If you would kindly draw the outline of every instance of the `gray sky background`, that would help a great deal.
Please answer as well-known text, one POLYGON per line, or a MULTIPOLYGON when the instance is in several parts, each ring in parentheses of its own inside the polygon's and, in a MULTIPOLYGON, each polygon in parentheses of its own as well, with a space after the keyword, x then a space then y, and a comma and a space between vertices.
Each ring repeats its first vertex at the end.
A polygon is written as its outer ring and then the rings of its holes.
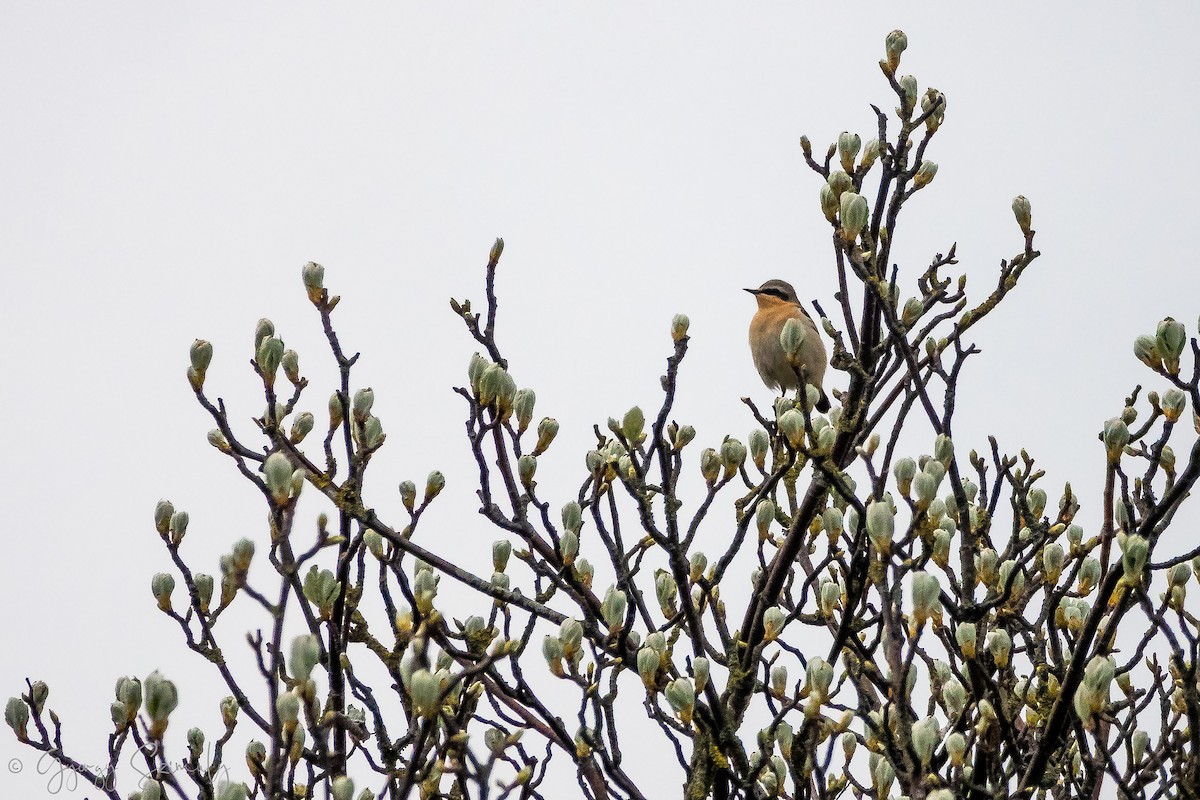
MULTIPOLYGON (((494 236, 507 241, 499 279, 501 342, 518 382, 538 391, 538 413, 558 417, 564 432, 538 476, 577 485, 592 425, 637 403, 655 407, 672 313, 690 314, 692 339, 675 418, 696 425, 700 447, 751 429, 740 396, 770 401, 749 361, 744 332, 754 304, 740 289, 779 276, 831 308, 835 283, 816 177, 803 166, 797 139, 807 133, 819 153, 844 129, 874 136, 871 104, 896 105, 877 66, 887 31, 901 26, 910 36, 901 71, 947 93, 947 122, 927 155, 941 165, 935 183, 910 205, 895 251, 910 293, 914 273, 955 240, 973 299, 991 289, 999 262, 1021 247, 1008 204, 1016 193, 1030 197, 1042 257, 975 340, 983 350, 962 382, 959 454, 994 433, 1009 452, 1026 446, 1049 472, 1050 496, 1071 479, 1094 531, 1104 458, 1095 434, 1136 382, 1162 390, 1131 354, 1132 339, 1170 313, 1195 333, 1200 287, 1188 233, 1197 217, 1195 7, 1191 4, 932 4, 856 4, 853 10, 768 2, 747 13, 716 5, 646 4, 407 5, 8 3, 0 14, 0 286, 0 417, 5 423, 2 506, 0 699, 19 692, 26 676, 48 680, 70 753, 93 763, 103 755, 114 678, 162 669, 184 692, 173 736, 197 723, 215 735, 220 690, 150 598, 149 577, 169 564, 150 522, 155 500, 168 496, 193 519, 184 550, 196 567, 216 573, 216 558, 243 535, 265 542, 265 514, 251 489, 204 440, 210 425, 184 380, 190 341, 203 336, 217 349, 208 381, 246 432, 263 405, 248 364, 255 320, 270 316, 313 383, 302 406, 323 418, 331 365, 298 275, 308 259, 325 264, 344 346, 362 354, 357 381, 374 387, 389 443, 374 463, 371 505, 396 518, 396 482, 441 468, 450 484, 423 524, 427 544, 483 571, 494 534, 477 516, 457 386, 475 347, 447 306, 447 297, 482 299, 483 264, 494 236)), ((0 757, 23 771, 0 770, 5 795, 84 797, 38 773, 33 753, 2 732, 0 757)), ((1163 547, 1182 551, 1195 526, 1179 524, 1163 547)), ((679 777, 660 772, 663 793, 674 793, 679 777)), ((225 650, 245 650, 230 624, 225 650)))

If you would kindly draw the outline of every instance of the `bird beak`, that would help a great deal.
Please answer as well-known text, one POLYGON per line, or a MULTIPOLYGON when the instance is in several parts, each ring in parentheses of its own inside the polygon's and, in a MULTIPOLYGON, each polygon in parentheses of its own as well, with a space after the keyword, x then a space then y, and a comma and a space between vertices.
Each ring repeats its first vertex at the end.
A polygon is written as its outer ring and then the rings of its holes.
POLYGON ((745 288, 744 291, 756 295, 759 293, 759 289, 745 288))

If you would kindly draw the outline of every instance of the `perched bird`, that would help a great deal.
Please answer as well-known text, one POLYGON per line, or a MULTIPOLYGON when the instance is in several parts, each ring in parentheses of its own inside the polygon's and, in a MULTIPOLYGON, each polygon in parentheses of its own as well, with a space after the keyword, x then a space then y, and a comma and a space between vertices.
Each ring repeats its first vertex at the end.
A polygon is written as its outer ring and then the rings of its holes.
POLYGON ((807 383, 814 385, 820 392, 820 398, 816 405, 817 411, 829 411, 830 405, 822 386, 828 359, 825 347, 813 321, 801 306, 793 287, 782 279, 767 280, 758 289, 744 289, 756 297, 758 308, 750 323, 749 340, 754 365, 766 385, 783 393, 800 385, 797 368, 803 370, 807 383), (798 319, 805 333, 799 352, 797 367, 790 363, 779 338, 788 319, 798 319))

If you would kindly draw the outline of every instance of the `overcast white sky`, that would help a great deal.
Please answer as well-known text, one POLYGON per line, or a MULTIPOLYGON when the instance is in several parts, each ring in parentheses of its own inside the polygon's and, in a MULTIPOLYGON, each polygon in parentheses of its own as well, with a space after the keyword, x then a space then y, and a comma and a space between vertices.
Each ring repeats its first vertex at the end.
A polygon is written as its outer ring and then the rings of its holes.
MULTIPOLYGON (((991 432, 1011 451, 1025 445, 1051 473, 1050 492, 1070 478, 1093 522, 1103 459, 1094 435, 1147 373, 1131 356, 1131 340, 1171 313, 1195 333, 1200 287, 1190 236, 1198 211, 1194 133, 1199 127, 1194 4, 893 4, 755 4, 752 14, 715 4, 409 4, 401 5, 49 3, 9 1, 0 13, 0 283, 0 416, 6 431, 0 478, 5 557, 0 562, 0 699, 22 690, 24 677, 47 679, 70 753, 87 762, 102 757, 114 678, 159 668, 186 688, 174 733, 197 723, 215 732, 218 688, 150 598, 149 577, 168 563, 150 523, 154 501, 167 496, 193 518, 185 552, 204 570, 240 536, 265 537, 257 498, 204 440, 210 426, 184 381, 188 344, 203 336, 217 348, 209 382, 244 424, 262 408, 248 364, 255 320, 270 316, 314 383, 305 406, 322 418, 330 367, 298 275, 308 259, 325 264, 345 346, 362 352, 360 385, 374 385, 389 443, 375 464, 374 506, 394 515, 396 482, 442 468, 450 486, 424 524, 469 564, 485 564, 493 533, 477 518, 457 396, 473 345, 447 307, 447 297, 481 299, 482 266, 493 237, 503 236, 500 334, 515 376, 564 427, 553 464, 575 484, 592 423, 656 401, 671 314, 689 313, 693 336, 676 417, 697 426, 703 447, 751 429, 739 396, 769 399, 749 362, 744 331, 754 304, 739 288, 779 276, 830 305, 834 282, 816 178, 803 167, 797 139, 807 133, 819 152, 845 128, 873 136, 872 102, 894 106, 877 66, 887 31, 902 26, 911 40, 901 69, 948 95, 947 123, 928 155, 941 165, 935 184, 913 203, 895 254, 908 275, 955 241, 975 298, 991 287, 998 261, 1020 248, 1008 202, 1018 192, 1031 198, 1042 257, 976 340, 985 352, 963 382, 958 444, 981 447, 991 432)), ((41 797, 58 789, 5 731, 0 756, 22 772, 0 771, 5 796, 41 797)))

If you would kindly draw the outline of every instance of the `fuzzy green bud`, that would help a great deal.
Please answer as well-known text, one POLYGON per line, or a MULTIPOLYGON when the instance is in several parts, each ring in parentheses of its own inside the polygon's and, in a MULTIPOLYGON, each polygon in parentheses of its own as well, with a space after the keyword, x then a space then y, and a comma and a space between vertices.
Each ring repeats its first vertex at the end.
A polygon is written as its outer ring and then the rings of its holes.
POLYGON ((615 633, 624 625, 627 602, 626 594, 615 587, 610 586, 605 595, 601 607, 601 614, 611 633, 615 633))
POLYGON ((890 74, 893 74, 898 67, 900 62, 901 54, 906 50, 908 43, 907 37, 903 30, 896 29, 890 32, 885 38, 886 66, 890 74))
POLYGON ((145 705, 146 711, 152 722, 150 730, 151 739, 161 739, 167 727, 169 716, 178 704, 178 693, 174 683, 166 679, 159 673, 155 671, 145 679, 145 705))
POLYGON ((778 606, 772 606, 765 611, 763 617, 764 636, 762 641, 767 642, 775 640, 781 632, 786 622, 787 615, 784 609, 778 606))
POLYGON ((414 671, 409 682, 409 691, 414 710, 417 714, 426 718, 434 718, 440 709, 441 689, 440 679, 428 670, 422 668, 414 671))
POLYGON ((1178 375, 1180 368, 1180 357, 1187 340, 1186 331, 1183 325, 1170 317, 1166 317, 1158 324, 1156 332, 1156 348, 1163 360, 1166 371, 1172 375, 1178 375))
POLYGON ((748 440, 749 455, 756 466, 760 470, 764 469, 766 455, 769 450, 769 438, 764 430, 760 429, 756 429, 750 432, 748 440))
POLYGON ((531 421, 536 401, 536 394, 532 389, 522 388, 515 393, 513 399, 513 411, 518 423, 518 433, 523 433, 528 427, 531 421))
POLYGON ((930 184, 936 175, 939 166, 934 162, 925 159, 921 164, 916 173, 913 180, 915 186, 918 188, 930 184))
POLYGON ((674 450, 679 451, 683 449, 689 443, 695 438, 696 432, 694 427, 690 425, 683 425, 678 430, 675 435, 672 445, 674 450))
POLYGON ((308 634, 294 638, 291 646, 290 669, 293 677, 300 680, 308 680, 314 668, 320 661, 320 642, 314 634, 308 634))
POLYGON ((440 471, 434 470, 428 474, 425 486, 423 503, 428 503, 438 496, 445 486, 446 482, 444 475, 440 471))
POLYGON ((691 681, 684 676, 668 683, 665 691, 665 695, 669 704, 679 717, 685 726, 691 724, 695 698, 695 690, 691 681))
POLYGON ((845 172, 850 173, 854 172, 855 161, 861 148, 862 142, 859 135, 847 132, 843 132, 838 136, 837 145, 839 160, 845 172))
POLYGON ((1116 417, 1105 422, 1102 434, 1102 438, 1106 448, 1109 462, 1114 464, 1118 462, 1125 446, 1129 442, 1130 434, 1126 423, 1116 417))
POLYGON ((164 612, 168 612, 172 611, 171 596, 175 587, 175 581, 172 575, 168 573, 156 573, 152 579, 152 592, 158 603, 158 607, 164 612))
POLYGON ((836 220, 840 205, 837 197, 833 189, 827 182, 820 186, 819 195, 821 210, 828 221, 832 222, 836 220))
POLYGON ((539 455, 546 451, 556 436, 559 429, 559 424, 555 419, 547 417, 542 419, 538 426, 537 432, 538 436, 537 442, 532 455, 539 455))
POLYGON ((674 342, 679 342, 687 338, 690 322, 688 316, 683 314, 677 314, 672 318, 671 325, 671 337, 674 342))
POLYGON ((895 520, 895 512, 890 503, 886 501, 871 501, 867 507, 866 523, 867 531, 872 543, 881 555, 885 555, 890 552, 891 542, 894 534, 895 520))
POLYGON ((866 226, 869 215, 869 210, 866 198, 853 192, 847 191, 841 195, 839 202, 841 224, 840 229, 841 237, 846 241, 853 241, 866 226))
POLYGON ((965 622, 961 622, 956 628, 955 634, 956 640, 964 658, 970 659, 975 657, 977 650, 977 631, 975 623, 965 622))

